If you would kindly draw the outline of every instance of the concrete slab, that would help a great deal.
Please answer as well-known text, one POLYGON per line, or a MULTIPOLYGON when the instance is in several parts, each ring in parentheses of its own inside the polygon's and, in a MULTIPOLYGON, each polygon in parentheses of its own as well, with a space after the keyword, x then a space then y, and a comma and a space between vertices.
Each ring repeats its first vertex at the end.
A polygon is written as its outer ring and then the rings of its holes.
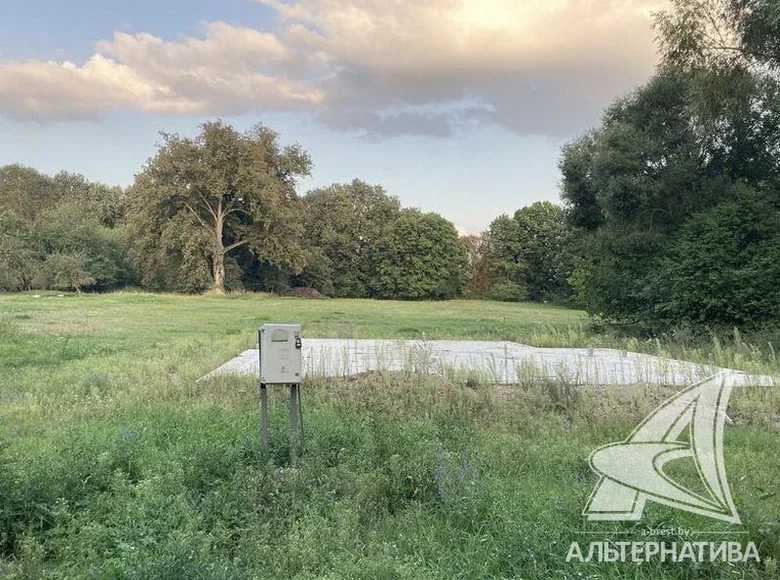
MULTIPOLYGON (((509 342, 435 340, 429 341, 325 339, 306 338, 303 343, 304 376, 342 377, 377 370, 399 371, 403 370, 448 376, 476 375, 481 381, 493 384, 511 384, 548 379, 579 385, 607 385, 658 384, 684 386, 723 371, 728 371, 735 386, 747 384, 778 385, 777 377, 750 375, 744 372, 630 352, 606 349, 540 348, 509 342)), ((258 351, 251 348, 204 376, 203 379, 226 375, 259 375, 258 351)))

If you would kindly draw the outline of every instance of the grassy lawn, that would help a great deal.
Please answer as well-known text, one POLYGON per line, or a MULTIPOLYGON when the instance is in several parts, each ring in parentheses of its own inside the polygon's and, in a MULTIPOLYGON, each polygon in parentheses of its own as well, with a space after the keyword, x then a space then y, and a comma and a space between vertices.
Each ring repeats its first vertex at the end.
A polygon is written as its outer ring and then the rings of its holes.
POLYGON ((255 342, 255 330, 262 322, 302 322, 309 337, 506 339, 546 346, 616 346, 705 360, 713 352, 719 364, 775 373, 778 364, 766 347, 734 342, 708 348, 590 335, 584 313, 551 306, 464 301, 407 303, 354 300, 313 301, 246 294, 222 297, 120 293, 99 296, 0 294, 0 578, 294 578, 298 579, 539 578, 779 578, 780 550, 780 398, 775 389, 735 389, 728 412, 735 421, 725 431, 726 469, 742 526, 731 526, 649 502, 642 522, 587 524, 580 514, 597 480, 588 465, 588 455, 597 446, 624 439, 651 410, 675 391, 665 388, 576 389, 560 384, 530 384, 507 387, 453 383, 414 373, 378 373, 338 380, 311 380, 302 385, 305 437, 296 465, 290 466, 284 392, 272 392, 270 455, 259 453, 256 385, 252 379, 229 377, 198 383, 194 380, 255 342), (712 533, 695 539, 756 542, 762 563, 566 563, 570 542, 645 539, 646 530, 673 527, 712 533))

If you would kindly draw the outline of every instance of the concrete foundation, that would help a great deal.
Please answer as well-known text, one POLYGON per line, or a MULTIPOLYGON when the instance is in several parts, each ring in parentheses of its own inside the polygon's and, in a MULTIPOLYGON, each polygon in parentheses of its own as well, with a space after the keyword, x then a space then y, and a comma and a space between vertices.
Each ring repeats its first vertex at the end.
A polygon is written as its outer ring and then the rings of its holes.
MULTIPOLYGON (((779 384, 775 377, 750 375, 739 371, 611 349, 539 348, 511 342, 433 340, 429 341, 324 339, 307 338, 303 340, 303 376, 341 377, 377 370, 398 371, 405 370, 451 377, 473 376, 482 382, 494 384, 513 384, 548 379, 579 385, 619 385, 642 384, 687 385, 726 370, 735 386, 748 384, 763 385, 779 384)), ((250 349, 204 376, 203 380, 223 375, 259 375, 258 350, 250 349)))

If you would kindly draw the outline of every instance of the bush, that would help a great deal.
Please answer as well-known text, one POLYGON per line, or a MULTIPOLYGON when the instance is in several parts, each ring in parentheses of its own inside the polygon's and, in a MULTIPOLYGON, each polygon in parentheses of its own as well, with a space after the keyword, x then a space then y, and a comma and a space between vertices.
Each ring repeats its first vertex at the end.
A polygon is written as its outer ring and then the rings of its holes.
POLYGON ((528 290, 526 286, 518 283, 510 282, 504 282, 496 284, 491 290, 489 297, 491 299, 500 301, 517 302, 526 300, 528 297, 528 290))
POLYGON ((81 257, 73 255, 57 254, 52 254, 45 260, 44 267, 46 286, 50 288, 62 290, 73 290, 80 292, 82 287, 93 285, 97 281, 86 271, 84 261, 81 257))
POLYGON ((736 198, 693 217, 674 238, 671 244, 654 266, 644 297, 653 306, 648 316, 655 323, 690 323, 698 325, 756 327, 780 320, 780 293, 776 290, 780 277, 780 209, 769 194, 742 187, 736 198))

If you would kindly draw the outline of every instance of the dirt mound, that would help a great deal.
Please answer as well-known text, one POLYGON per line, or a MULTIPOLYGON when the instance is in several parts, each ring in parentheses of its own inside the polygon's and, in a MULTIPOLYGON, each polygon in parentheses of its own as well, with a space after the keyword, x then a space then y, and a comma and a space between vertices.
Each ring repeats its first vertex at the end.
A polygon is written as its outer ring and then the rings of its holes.
POLYGON ((322 294, 315 289, 311 288, 300 287, 298 288, 291 288, 287 295, 305 298, 316 299, 327 299, 328 297, 322 294))

